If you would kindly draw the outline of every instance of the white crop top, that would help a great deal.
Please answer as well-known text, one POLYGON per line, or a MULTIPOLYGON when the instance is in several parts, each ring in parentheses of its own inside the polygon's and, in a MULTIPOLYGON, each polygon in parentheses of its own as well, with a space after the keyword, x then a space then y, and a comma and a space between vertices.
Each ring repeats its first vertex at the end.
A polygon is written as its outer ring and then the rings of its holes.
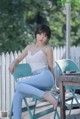
POLYGON ((32 71, 33 72, 43 68, 48 67, 48 64, 46 56, 42 50, 37 51, 35 54, 31 54, 31 51, 28 51, 28 54, 26 58, 27 64, 28 62, 31 67, 32 71))

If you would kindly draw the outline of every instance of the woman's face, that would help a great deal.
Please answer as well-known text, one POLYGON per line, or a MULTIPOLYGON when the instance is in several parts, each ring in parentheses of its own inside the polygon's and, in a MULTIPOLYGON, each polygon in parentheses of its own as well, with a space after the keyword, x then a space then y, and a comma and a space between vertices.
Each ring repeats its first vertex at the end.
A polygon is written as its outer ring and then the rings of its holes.
POLYGON ((37 42, 39 42, 43 44, 47 44, 46 43, 48 39, 47 35, 45 34, 47 33, 38 33, 37 35, 36 33, 36 38, 37 42))

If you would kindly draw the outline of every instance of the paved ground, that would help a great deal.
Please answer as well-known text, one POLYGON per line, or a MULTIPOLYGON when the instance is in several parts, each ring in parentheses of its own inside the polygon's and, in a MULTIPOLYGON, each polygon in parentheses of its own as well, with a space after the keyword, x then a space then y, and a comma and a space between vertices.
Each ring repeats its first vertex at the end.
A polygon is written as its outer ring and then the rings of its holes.
MULTIPOLYGON (((66 119, 80 119, 80 109, 73 109, 70 116, 68 114, 69 111, 67 109, 66 113, 67 117, 66 119)), ((43 103, 40 105, 44 105, 43 104, 44 103, 44 104, 45 106, 44 107, 40 107, 36 110, 37 112, 42 111, 43 111, 48 108, 49 108, 53 107, 47 103, 47 107, 46 104, 44 102, 43 103)), ((39 118, 37 119, 53 119, 54 113, 53 111, 52 113, 50 113, 46 115, 39 118)), ((22 119, 30 119, 28 112, 23 112, 22 115, 22 119)), ((7 117, 2 117, 4 118, 0 118, 1 119, 9 119, 9 117, 5 118, 7 117)), ((60 108, 58 106, 58 111, 60 115, 60 108)), ((59 119, 57 117, 54 119, 59 119)), ((14 118, 13 117, 13 119, 14 119, 14 118)))
MULTIPOLYGON (((66 111, 67 113, 67 119, 80 119, 80 110, 76 109, 77 110, 72 110, 72 113, 69 117, 68 115, 68 111, 66 111)), ((52 113, 54 112, 50 113, 42 117, 38 118, 39 119, 53 119, 53 117, 54 113, 52 113)), ((25 113, 21 116, 23 116, 23 119, 30 119, 30 118, 27 113, 25 113)), ((57 116, 56 119, 58 119, 57 116)), ((58 110, 59 110, 59 109, 58 108, 58 110)))
MULTIPOLYGON (((72 110, 72 113, 69 117, 68 112, 69 111, 66 111, 67 119, 80 119, 80 109, 74 109, 76 110, 72 110)), ((42 117, 38 118, 39 119, 53 119, 54 113, 52 113, 54 112, 50 113, 42 117)), ((30 119, 30 118, 27 113, 25 113, 21 116, 23 116, 23 119, 30 119)), ((60 109, 58 108, 59 113, 60 111, 60 109)), ((58 119, 57 116, 56 119, 58 119)))
MULTIPOLYGON (((74 109, 71 111, 71 115, 68 115, 69 113, 68 109, 66 112, 67 119, 80 119, 80 109, 74 109)), ((37 119, 53 119, 54 113, 53 111, 52 113, 50 113, 46 115, 39 118, 37 119)), ((22 114, 23 119, 30 119, 30 118, 27 112, 26 112, 22 114)), ((37 112, 42 111, 46 110, 45 109, 45 108, 49 108, 53 106, 50 105, 46 107, 43 107, 37 110, 37 112)), ((60 115, 60 108, 58 106, 58 111, 60 115)), ((56 119, 58 119, 57 116, 56 119)))

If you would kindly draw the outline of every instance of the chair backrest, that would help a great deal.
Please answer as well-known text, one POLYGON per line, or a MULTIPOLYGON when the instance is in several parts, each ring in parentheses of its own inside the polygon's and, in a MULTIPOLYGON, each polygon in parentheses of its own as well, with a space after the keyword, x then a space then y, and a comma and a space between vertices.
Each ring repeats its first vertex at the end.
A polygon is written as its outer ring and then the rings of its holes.
POLYGON ((62 76, 63 75, 65 75, 63 74, 67 71, 80 71, 80 70, 76 64, 75 63, 75 62, 70 59, 59 59, 61 60, 57 60, 55 61, 57 65, 58 66, 62 76))
POLYGON ((23 63, 25 64, 20 64, 16 65, 15 69, 13 73, 13 76, 15 80, 16 82, 18 78, 23 78, 24 77, 31 76, 32 75, 32 71, 30 65, 27 63, 23 63))

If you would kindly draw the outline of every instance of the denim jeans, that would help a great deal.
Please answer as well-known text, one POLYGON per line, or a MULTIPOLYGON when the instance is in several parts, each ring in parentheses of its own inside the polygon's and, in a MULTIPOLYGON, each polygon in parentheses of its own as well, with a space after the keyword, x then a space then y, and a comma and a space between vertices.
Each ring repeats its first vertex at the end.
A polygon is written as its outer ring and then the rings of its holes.
POLYGON ((53 85, 54 81, 54 78, 52 73, 48 68, 44 68, 42 69, 41 69, 37 71, 33 72, 33 75, 27 78, 17 82, 15 87, 16 89, 16 91, 14 95, 13 102, 13 107, 14 119, 21 119, 21 112, 22 104, 22 100, 24 97, 28 97, 30 95, 35 95, 39 97, 43 97, 43 96, 45 92, 46 91, 51 89, 53 85))

